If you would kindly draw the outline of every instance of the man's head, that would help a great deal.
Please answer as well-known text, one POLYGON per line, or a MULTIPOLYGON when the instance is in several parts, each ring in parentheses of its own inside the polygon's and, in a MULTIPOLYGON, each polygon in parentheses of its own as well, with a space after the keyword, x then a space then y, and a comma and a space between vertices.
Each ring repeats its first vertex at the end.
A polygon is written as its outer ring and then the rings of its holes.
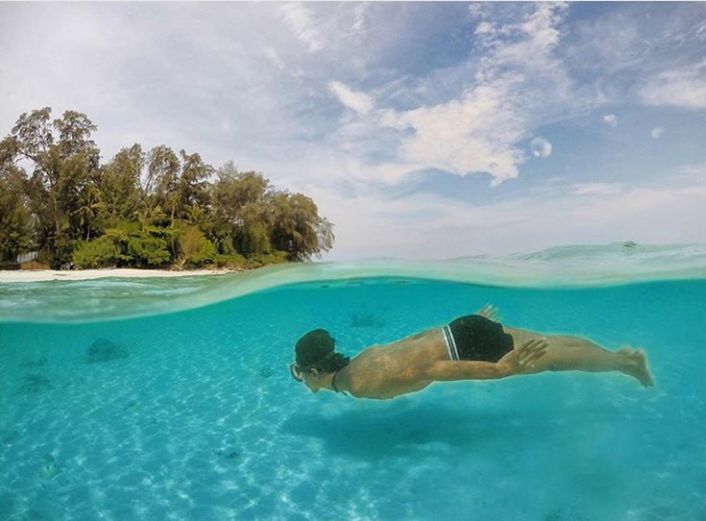
POLYGON ((349 358, 335 352, 335 340, 325 329, 315 329, 307 333, 298 340, 295 346, 295 364, 290 365, 290 370, 294 378, 299 381, 303 381, 313 392, 317 392, 322 386, 322 381, 326 375, 340 370, 349 363, 349 358))

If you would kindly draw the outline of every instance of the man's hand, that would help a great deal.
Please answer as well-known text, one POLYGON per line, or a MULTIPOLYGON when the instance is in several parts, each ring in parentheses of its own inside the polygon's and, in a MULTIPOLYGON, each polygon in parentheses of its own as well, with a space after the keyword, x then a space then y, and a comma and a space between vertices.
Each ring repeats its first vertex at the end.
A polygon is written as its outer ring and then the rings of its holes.
POLYGON ((497 363, 503 376, 509 376, 531 372, 534 368, 534 363, 545 354, 549 345, 546 339, 541 338, 528 341, 518 348, 513 350, 500 359, 497 363))
POLYGON ((487 304, 478 310, 476 314, 495 322, 499 321, 499 311, 497 307, 491 304, 487 304))

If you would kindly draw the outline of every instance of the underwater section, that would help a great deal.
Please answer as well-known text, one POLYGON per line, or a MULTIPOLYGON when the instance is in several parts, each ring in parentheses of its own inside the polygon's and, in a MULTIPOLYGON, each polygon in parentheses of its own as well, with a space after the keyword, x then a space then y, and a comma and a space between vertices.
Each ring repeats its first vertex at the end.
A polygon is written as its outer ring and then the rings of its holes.
POLYGON ((134 317, 190 309, 292 284, 324 281, 330 284, 344 284, 348 281, 366 279, 370 284, 376 279, 422 279, 506 287, 533 288, 571 288, 608 286, 662 280, 706 279, 706 245, 662 246, 646 246, 628 242, 601 246, 570 246, 553 248, 533 253, 498 256, 476 256, 440 261, 375 260, 352 262, 324 262, 278 265, 240 273, 172 278, 111 278, 77 281, 57 281, 22 283, 0 283, 0 322, 26 321, 37 322, 77 322, 134 317))
POLYGON ((122 320, 81 323, 7 323, 0 325, 0 519, 11 521, 123 519, 277 520, 343 519, 361 521, 503 519, 550 521, 701 521, 706 518, 706 402, 706 348, 706 280, 655 281, 608 287, 514 288, 395 277, 286 285, 199 308, 122 320), (504 325, 543 332, 582 335, 613 350, 626 345, 645 348, 657 385, 645 389, 634 379, 618 373, 553 372, 488 381, 436 383, 423 391, 389 400, 359 400, 325 391, 314 394, 291 378, 288 369, 296 339, 317 326, 330 330, 340 351, 353 357, 367 346, 389 342, 475 311, 489 302, 497 306, 504 325))

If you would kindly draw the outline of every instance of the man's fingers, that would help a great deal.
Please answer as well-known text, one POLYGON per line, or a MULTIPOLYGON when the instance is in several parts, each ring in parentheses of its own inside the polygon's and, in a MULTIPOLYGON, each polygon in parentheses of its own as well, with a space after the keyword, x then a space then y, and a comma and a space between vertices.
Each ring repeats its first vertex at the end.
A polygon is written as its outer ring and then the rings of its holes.
POLYGON ((534 352, 527 360, 526 362, 530 364, 532 364, 546 354, 546 349, 542 349, 544 350, 539 350, 534 352))
POLYGON ((530 351, 537 348, 541 346, 548 346, 548 342, 544 339, 534 339, 525 343, 520 349, 522 351, 530 351))
POLYGON ((529 341, 522 346, 518 353, 518 361, 521 365, 525 365, 536 360, 545 354, 549 345, 545 339, 535 339, 529 341))

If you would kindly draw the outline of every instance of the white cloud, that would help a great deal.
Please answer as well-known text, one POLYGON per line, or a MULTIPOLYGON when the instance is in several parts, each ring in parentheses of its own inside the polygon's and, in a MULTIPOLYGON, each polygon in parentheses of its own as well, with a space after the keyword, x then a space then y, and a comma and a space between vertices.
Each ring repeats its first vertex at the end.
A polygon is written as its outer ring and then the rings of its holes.
POLYGON ((612 114, 607 114, 603 116, 603 122, 610 126, 615 127, 617 127, 618 123, 618 120, 616 115, 611 113, 612 114))
POLYGON ((569 193, 576 195, 608 195, 620 193, 622 189, 622 184, 618 183, 574 183, 569 188, 569 193))
POLYGON ((509 78, 489 85, 479 86, 471 90, 461 99, 429 107, 424 107, 402 112, 387 111, 382 114, 382 123, 401 131, 412 131, 414 135, 403 140, 400 151, 403 158, 429 168, 433 167, 459 174, 471 172, 489 172, 495 184, 518 176, 517 164, 523 160, 522 152, 513 146, 524 136, 525 129, 521 118, 506 101, 516 83, 509 78))
POLYGON ((543 158, 549 157, 552 152, 552 145, 549 141, 542 137, 535 137, 530 143, 531 150, 534 157, 543 158))
POLYGON ((308 51, 314 53, 324 48, 325 42, 322 32, 318 28, 314 21, 312 12, 304 5, 300 3, 286 3, 280 7, 283 19, 290 27, 299 41, 303 44, 308 51))
POLYGON ((526 159, 518 144, 529 132, 538 113, 543 113, 549 104, 548 99, 556 106, 566 102, 568 81, 560 63, 552 54, 561 37, 557 26, 561 22, 566 6, 562 4, 533 4, 531 12, 518 21, 498 26, 485 22, 480 23, 476 29, 477 42, 488 50, 480 61, 471 85, 466 87, 460 96, 442 103, 399 111, 389 109, 380 111, 379 120, 382 125, 401 131, 400 155, 403 159, 420 164, 427 168, 438 168, 457 174, 489 172, 493 179, 491 184, 495 185, 518 176, 518 167, 526 159))
POLYGON ((706 109, 706 60, 699 63, 663 72, 648 79, 645 86, 640 91, 640 95, 643 102, 649 105, 664 106, 673 106, 693 110, 706 109))
POLYGON ((660 138, 664 133, 664 129, 659 127, 658 127, 651 129, 651 137, 656 140, 660 138))
POLYGON ((366 13, 369 4, 364 3, 360 3, 355 6, 353 13, 354 17, 352 27, 353 32, 363 32, 367 30, 367 20, 366 13))
POLYGON ((342 104, 360 114, 367 114, 373 107, 373 101, 371 97, 361 92, 354 91, 341 82, 333 81, 328 83, 329 88, 336 96, 342 104))
POLYGON ((487 35, 495 33, 495 28, 493 24, 487 21, 481 21, 476 27, 474 34, 477 35, 487 35))

